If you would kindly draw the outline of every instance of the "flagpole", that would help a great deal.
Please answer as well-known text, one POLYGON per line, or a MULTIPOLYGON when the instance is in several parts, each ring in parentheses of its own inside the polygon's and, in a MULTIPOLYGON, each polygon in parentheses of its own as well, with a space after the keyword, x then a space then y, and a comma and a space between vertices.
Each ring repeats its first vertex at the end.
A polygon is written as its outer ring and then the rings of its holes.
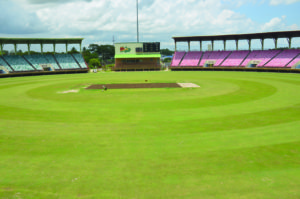
POLYGON ((136 0, 136 4, 137 16, 137 42, 139 42, 139 25, 138 12, 138 0, 136 0))

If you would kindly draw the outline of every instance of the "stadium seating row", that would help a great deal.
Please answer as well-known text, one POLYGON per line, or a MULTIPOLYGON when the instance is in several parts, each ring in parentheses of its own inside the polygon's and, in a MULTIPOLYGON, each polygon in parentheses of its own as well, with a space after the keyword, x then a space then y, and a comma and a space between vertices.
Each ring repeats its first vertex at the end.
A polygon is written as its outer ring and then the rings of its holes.
POLYGON ((26 55, 22 56, 16 55, 10 55, 0 56, 0 66, 2 66, 8 70, 10 72, 16 72, 35 71, 39 71, 43 70, 43 69, 42 65, 46 65, 51 67, 55 70, 78 69, 83 68, 87 68, 87 66, 81 54, 54 54, 56 55, 48 54, 43 55, 41 54, 36 54, 34 55, 26 55))
POLYGON ((177 67, 194 66, 203 67, 208 61, 212 61, 214 66, 219 67, 247 67, 252 61, 256 61, 256 67, 272 67, 281 68, 285 67, 290 68, 299 63, 300 61, 300 49, 289 49, 285 50, 270 50, 238 51, 207 51, 203 52, 199 51, 194 51, 186 52, 176 51, 174 55, 171 63, 171 67, 177 67))

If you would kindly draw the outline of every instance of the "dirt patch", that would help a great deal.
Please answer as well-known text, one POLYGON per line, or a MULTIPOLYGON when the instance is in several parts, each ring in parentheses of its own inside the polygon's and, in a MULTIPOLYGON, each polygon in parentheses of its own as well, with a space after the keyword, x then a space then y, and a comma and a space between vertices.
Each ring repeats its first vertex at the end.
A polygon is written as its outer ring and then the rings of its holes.
POLYGON ((92 85, 86 88, 87 89, 105 89, 103 88, 112 89, 128 89, 145 88, 181 88, 181 86, 176 83, 138 83, 136 84, 98 84, 92 85))

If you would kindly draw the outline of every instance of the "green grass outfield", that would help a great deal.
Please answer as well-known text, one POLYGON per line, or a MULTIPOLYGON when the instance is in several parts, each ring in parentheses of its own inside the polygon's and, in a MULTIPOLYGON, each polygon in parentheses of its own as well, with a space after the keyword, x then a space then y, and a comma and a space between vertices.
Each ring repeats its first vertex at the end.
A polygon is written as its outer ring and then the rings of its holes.
POLYGON ((110 199, 169 198, 222 198, 227 199, 242 198, 269 199, 280 198, 300 198, 300 74, 259 73, 245 72, 133 72, 115 73, 106 73, 25 77, 0 79, 0 199, 13 198, 58 198, 62 199, 75 198, 106 198, 110 199), (146 81, 153 83, 172 82, 199 84, 200 88, 121 89, 104 91, 98 90, 84 90, 85 86, 96 83, 141 83, 146 81), (73 89, 79 89, 78 93, 59 93, 73 89))

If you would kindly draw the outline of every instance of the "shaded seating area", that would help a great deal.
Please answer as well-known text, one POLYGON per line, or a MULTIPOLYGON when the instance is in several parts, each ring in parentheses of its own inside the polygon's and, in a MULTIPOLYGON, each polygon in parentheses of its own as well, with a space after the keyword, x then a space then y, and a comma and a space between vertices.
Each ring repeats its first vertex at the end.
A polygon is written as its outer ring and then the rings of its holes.
POLYGON ((192 51, 191 52, 187 52, 182 61, 180 65, 181 66, 198 66, 198 64, 202 55, 202 52, 192 51))
POLYGON ((174 54, 171 64, 171 66, 179 66, 180 63, 186 52, 184 52, 176 51, 174 54))
POLYGON ((222 70, 244 70, 247 68, 263 68, 261 69, 279 70, 298 67, 300 61, 299 59, 300 47, 295 47, 295 43, 293 44, 293 38, 300 37, 300 30, 296 30, 292 31, 284 31, 266 32, 252 33, 234 34, 212 35, 186 36, 176 36, 172 37, 175 43, 175 52, 170 68, 176 70, 207 70, 215 70, 213 69, 222 70), (187 52, 177 51, 177 43, 187 43, 187 52), (195 47, 195 45, 199 45, 200 49, 199 51, 191 51, 191 45, 195 47), (273 40, 274 45, 270 44, 270 40, 273 40), (255 45, 255 50, 252 49, 254 43, 255 45), (286 45, 282 44, 285 39, 286 45), (244 41, 241 45, 240 41, 244 41), (230 50, 226 49, 230 46, 230 50), (226 67, 230 67, 230 69, 226 69, 226 67), (208 50, 203 50, 204 47, 208 50), (238 49, 243 47, 243 50, 238 49), (195 64, 198 60, 198 65, 195 64), (297 49, 291 49, 293 48, 299 48, 297 49), (268 40, 267 43, 264 41, 268 40))
POLYGON ((80 68, 76 61, 74 59, 70 54, 55 54, 55 57, 62 69, 78 69, 80 68))
POLYGON ((221 66, 224 67, 239 67, 243 61, 248 55, 251 52, 249 51, 233 51, 227 59, 223 62, 221 66))
POLYGON ((72 54, 76 61, 80 64, 81 68, 87 68, 87 65, 85 61, 84 60, 84 59, 81 54, 72 54))
POLYGON ((38 70, 43 70, 43 67, 40 65, 44 64, 48 64, 48 62, 43 55, 35 54, 37 55, 25 55, 24 58, 29 62, 38 70))
POLYGON ((12 67, 9 67, 7 63, 6 63, 2 57, 1 55, 0 57, 0 66, 4 67, 4 68, 10 72, 14 72, 13 71, 11 68, 12 67))
POLYGON ((286 67, 289 68, 293 68, 291 67, 295 66, 295 68, 300 68, 300 54, 294 58, 286 67))
POLYGON ((7 74, 2 76, 12 76, 33 75, 46 74, 75 73, 88 72, 88 68, 85 62, 83 56, 79 53, 73 54, 68 54, 69 50, 69 45, 73 45, 75 49, 74 45, 79 45, 80 51, 81 51, 82 42, 83 38, 0 38, 0 70, 5 74, 7 74), (51 50, 45 53, 44 50, 45 46, 49 49, 49 46, 51 50), (57 47, 59 48, 60 53, 57 53, 57 47), (10 45, 7 48, 6 45, 10 45), (65 49, 62 48, 64 45, 65 49))
POLYGON ((220 66, 220 65, 224 60, 231 52, 232 51, 212 51, 212 52, 209 57, 209 60, 214 60, 216 61, 214 65, 215 66, 220 66))
POLYGON ((205 52, 204 52, 201 60, 200 61, 199 66, 204 66, 205 62, 209 59, 209 57, 212 52, 211 51, 207 51, 205 52))
POLYGON ((278 55, 274 58, 268 63, 264 66, 267 67, 284 67, 290 62, 298 55, 299 55, 300 51, 299 49, 287 49, 289 50, 285 50, 278 55))
POLYGON ((12 55, 10 56, 3 56, 3 60, 4 58, 10 66, 14 69, 14 71, 22 72, 23 71, 32 71, 37 70, 29 64, 23 57, 16 55, 12 55))
POLYGON ((255 67, 267 68, 271 67, 276 68, 283 68, 287 67, 290 68, 298 62, 300 61, 300 49, 286 49, 284 50, 257 50, 249 51, 245 50, 241 51, 215 51, 197 52, 193 51, 189 52, 175 52, 175 56, 173 58, 171 67, 204 67, 208 62, 215 67, 249 67, 254 60, 255 64, 255 67))
POLYGON ((87 65, 84 60, 81 54, 72 54, 76 61, 78 62, 82 69, 83 68, 87 68, 87 65))

